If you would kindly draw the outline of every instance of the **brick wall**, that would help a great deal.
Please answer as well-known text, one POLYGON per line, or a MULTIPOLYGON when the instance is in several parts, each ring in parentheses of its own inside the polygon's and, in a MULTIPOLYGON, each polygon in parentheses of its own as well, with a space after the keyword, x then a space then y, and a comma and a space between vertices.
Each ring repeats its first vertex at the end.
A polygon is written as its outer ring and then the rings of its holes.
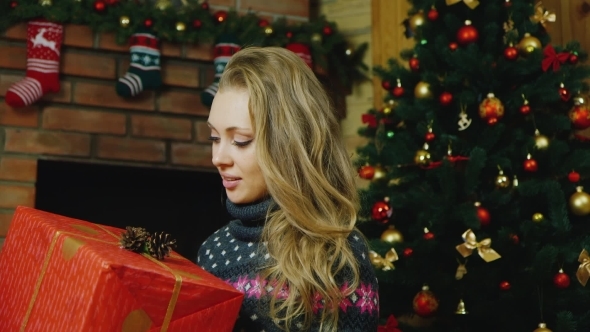
MULTIPOLYGON (((37 162, 39 158, 163 168, 212 170, 210 145, 207 139, 209 132, 205 121, 209 110, 200 101, 200 92, 212 82, 214 74, 212 63, 212 45, 193 46, 162 43, 162 77, 164 86, 157 91, 144 92, 141 96, 129 99, 120 98, 115 91, 115 81, 127 71, 129 60, 128 45, 116 45, 113 34, 93 34, 87 27, 70 25, 65 26, 60 72, 61 88, 60 93, 47 95, 34 105, 16 110, 5 104, 3 97, 11 85, 24 77, 26 66, 26 24, 19 24, 9 29, 0 39, 0 249, 15 207, 21 205, 34 207, 37 162)), ((285 16, 291 21, 308 21, 310 0, 209 0, 212 10, 236 8, 241 12, 252 11, 271 19, 285 16)))

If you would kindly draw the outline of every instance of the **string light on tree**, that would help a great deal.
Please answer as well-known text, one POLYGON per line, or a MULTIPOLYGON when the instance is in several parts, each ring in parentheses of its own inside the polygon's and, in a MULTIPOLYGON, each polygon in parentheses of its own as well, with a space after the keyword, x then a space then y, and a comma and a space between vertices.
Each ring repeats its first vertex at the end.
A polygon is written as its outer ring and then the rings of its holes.
POLYGON ((126 28, 130 25, 130 18, 127 16, 121 16, 119 20, 120 24, 121 27, 126 28))

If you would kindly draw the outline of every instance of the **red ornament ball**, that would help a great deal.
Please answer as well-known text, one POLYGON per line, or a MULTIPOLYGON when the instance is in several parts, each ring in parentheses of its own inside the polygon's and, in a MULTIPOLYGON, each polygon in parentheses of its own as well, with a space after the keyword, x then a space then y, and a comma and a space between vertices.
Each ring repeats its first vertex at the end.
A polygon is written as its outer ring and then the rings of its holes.
POLYGON ((580 174, 574 171, 571 171, 568 175, 568 180, 573 183, 575 183, 579 182, 580 178, 580 174))
POLYGON ((374 167, 369 165, 365 165, 365 166, 360 167, 358 172, 360 177, 364 179, 370 180, 374 177, 375 173, 375 169, 374 167))
POLYGON ((569 113, 570 119, 573 125, 577 129, 585 129, 590 127, 590 111, 585 103, 580 105, 575 105, 569 113))
POLYGON ((480 206, 478 206, 476 210, 476 213, 479 220, 481 226, 488 226, 491 222, 491 218, 490 214, 488 210, 480 206))
POLYGON ((286 37, 290 39, 291 38, 293 37, 293 33, 291 31, 287 31, 289 32, 286 32, 286 37))
POLYGON ((399 87, 397 86, 393 88, 391 92, 394 97, 399 97, 403 96, 405 92, 403 87, 399 87))
POLYGON ((374 204, 372 210, 372 218, 381 223, 386 223, 391 216, 393 211, 389 205, 385 202, 383 201, 379 201, 374 204))
POLYGON ((578 55, 574 53, 571 53, 568 59, 568 62, 571 64, 577 64, 578 60, 578 55))
POLYGON ((103 12, 106 8, 106 5, 104 1, 98 0, 94 2, 94 7, 95 11, 99 12, 103 12))
POLYGON ((153 20, 148 18, 149 19, 145 19, 144 22, 144 26, 147 28, 149 28, 153 26, 153 20))
POLYGON ((434 239, 435 236, 434 233, 430 232, 426 232, 425 234, 424 232, 423 238, 426 240, 430 240, 434 239))
POLYGON ((502 281, 501 283, 500 281, 499 287, 501 290, 506 291, 510 289, 511 288, 511 284, 507 281, 502 281))
POLYGON ((325 26, 322 30, 323 34, 327 36, 332 34, 333 33, 333 29, 329 26, 325 26))
POLYGON ((192 24, 195 29, 198 29, 202 27, 202 21, 198 19, 195 19, 192 24))
POLYGON ((409 61, 409 66, 412 71, 418 71, 420 68, 420 63, 418 58, 414 57, 412 57, 409 61))
POLYGON ((571 97, 571 95, 569 91, 564 87, 560 87, 558 91, 561 99, 567 102, 571 97))
POLYGON ((221 23, 225 21, 227 19, 228 15, 229 14, 225 11, 221 10, 219 11, 218 11, 213 15, 214 19, 217 23, 221 23))
POLYGON ((105 0, 106 4, 109 6, 113 6, 118 4, 119 2, 119 0, 105 0))
POLYGON ((451 93, 447 92, 443 92, 439 97, 439 101, 442 106, 448 106, 452 103, 453 99, 453 95, 451 93))
POLYGON ((449 48, 451 51, 455 51, 458 47, 458 44, 456 42, 453 42, 449 43, 449 48))
POLYGON ((390 90, 391 88, 391 82, 386 80, 383 80, 381 86, 382 84, 382 87, 386 90, 390 90))
POLYGON ((558 273, 554 276, 553 281, 555 286, 560 289, 564 289, 568 287, 570 284, 570 277, 560 269, 558 273))
POLYGON ((476 42, 478 40, 479 36, 477 29, 468 23, 467 23, 457 31, 456 38, 459 44, 464 45, 465 45, 476 42))
POLYGON ((10 4, 10 8, 13 9, 14 9, 18 6, 18 2, 16 1, 11 1, 10 4))
POLYGON ((411 257, 413 253, 413 249, 411 248, 405 248, 403 251, 403 256, 407 258, 411 257))
POLYGON ((529 104, 523 104, 519 109, 520 113, 524 115, 528 115, 530 113, 531 109, 529 104))
POLYGON ((262 28, 269 26, 269 24, 270 24, 268 20, 264 19, 260 19, 258 23, 259 27, 264 27, 262 28))
POLYGON ((517 59, 519 54, 518 50, 516 47, 510 46, 504 50, 504 58, 510 61, 513 61, 517 59))
POLYGON ((437 20, 439 16, 439 12, 434 8, 433 8, 428 12, 427 17, 430 21, 435 21, 437 20))
POLYGON ((432 132, 427 132, 425 135, 425 140, 428 142, 432 142, 436 137, 436 135, 432 132))
POLYGON ((512 6, 512 2, 509 0, 505 0, 504 7, 507 8, 511 7, 512 6))
POLYGON ((518 245, 519 243, 519 239, 518 235, 514 234, 512 234, 510 238, 512 242, 514 245, 518 245))
POLYGON ((201 8, 204 10, 209 10, 209 6, 208 2, 204 2, 201 4, 201 8))
POLYGON ((438 300, 434 294, 434 293, 429 290, 428 286, 424 286, 421 291, 416 294, 413 300, 413 308, 416 314, 423 317, 427 317, 433 315, 437 311, 439 304, 438 300))
POLYGON ((538 170, 538 166, 536 160, 527 158, 523 163, 523 167, 525 171, 530 172, 535 172, 538 170))

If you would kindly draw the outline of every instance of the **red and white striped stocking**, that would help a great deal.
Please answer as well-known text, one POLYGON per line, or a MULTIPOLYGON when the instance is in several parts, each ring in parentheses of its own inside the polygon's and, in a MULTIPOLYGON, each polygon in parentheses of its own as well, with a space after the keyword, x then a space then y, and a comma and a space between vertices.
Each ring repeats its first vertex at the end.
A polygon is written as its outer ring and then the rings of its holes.
POLYGON ((27 66, 26 77, 22 80, 12 85, 8 90, 5 99, 6 103, 13 107, 21 107, 33 104, 45 94, 51 92, 59 92, 60 88, 59 75, 59 69, 60 51, 63 38, 63 27, 61 24, 53 23, 43 20, 34 20, 28 22, 27 33, 27 66))

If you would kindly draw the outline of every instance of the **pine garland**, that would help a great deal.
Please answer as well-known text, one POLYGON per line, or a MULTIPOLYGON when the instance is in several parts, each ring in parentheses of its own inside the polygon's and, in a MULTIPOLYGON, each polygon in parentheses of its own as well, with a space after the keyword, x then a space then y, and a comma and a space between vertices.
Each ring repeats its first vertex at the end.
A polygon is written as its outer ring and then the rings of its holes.
POLYGON ((327 21, 325 17, 303 23, 288 23, 285 17, 272 22, 261 18, 254 13, 238 14, 235 10, 211 12, 207 2, 199 4, 194 0, 180 7, 174 6, 167 0, 159 0, 154 3, 144 0, 1 0, 0 5, 0 33, 18 23, 40 18, 64 24, 71 23, 90 27, 92 31, 99 33, 115 33, 117 44, 125 44, 133 33, 141 29, 149 29, 163 41, 186 44, 213 43, 219 34, 234 33, 244 45, 277 46, 284 47, 293 41, 309 45, 314 63, 325 70, 330 75, 337 77, 342 85, 349 88, 353 83, 366 79, 367 66, 361 61, 368 44, 362 44, 355 50, 350 48, 342 33, 339 32, 335 23, 327 21))

